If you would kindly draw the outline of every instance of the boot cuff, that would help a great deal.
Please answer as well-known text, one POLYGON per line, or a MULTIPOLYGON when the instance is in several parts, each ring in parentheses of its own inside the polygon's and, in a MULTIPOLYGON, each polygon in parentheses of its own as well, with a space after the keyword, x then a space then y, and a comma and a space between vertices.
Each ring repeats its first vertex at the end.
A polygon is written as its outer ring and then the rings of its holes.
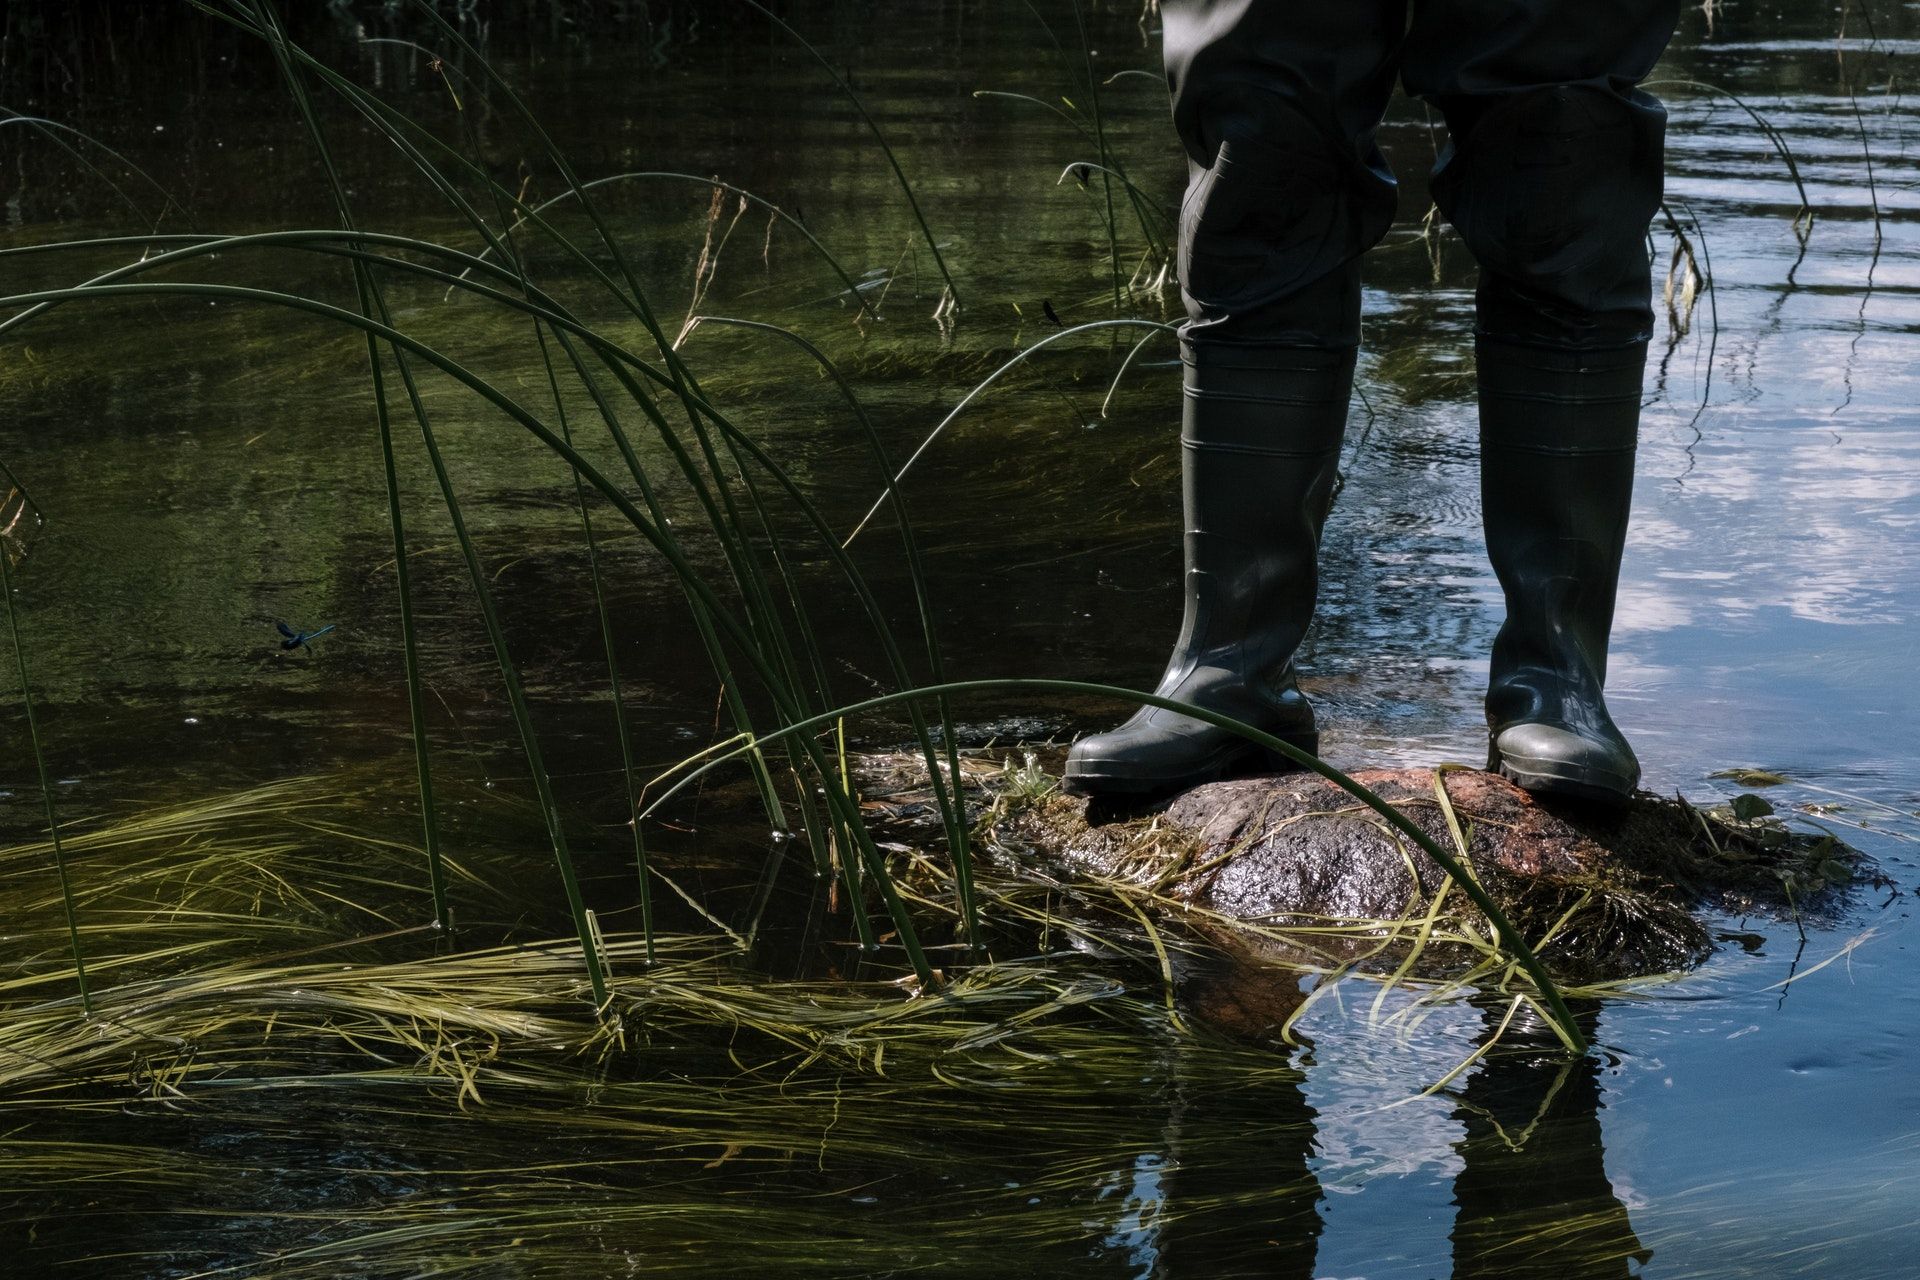
POLYGON ((1182 362, 1190 368, 1267 370, 1284 369, 1305 372, 1351 370, 1355 362, 1356 348, 1311 346, 1290 343, 1270 343, 1195 337, 1184 330, 1179 336, 1182 362))
POLYGON ((1641 341, 1624 346, 1594 349, 1573 349, 1533 346, 1480 335, 1475 342, 1480 386, 1525 393, 1533 388, 1557 390, 1586 389, 1605 397, 1624 392, 1628 387, 1637 396, 1644 374, 1648 344, 1641 341))
POLYGON ((1336 406, 1342 422, 1351 389, 1355 360, 1354 352, 1297 347, 1193 342, 1182 339, 1184 393, 1190 401, 1323 410, 1336 406))
POLYGON ((1629 453, 1635 448, 1645 366, 1646 344, 1602 350, 1572 350, 1528 346, 1481 338, 1476 344, 1482 446, 1559 454, 1629 453))

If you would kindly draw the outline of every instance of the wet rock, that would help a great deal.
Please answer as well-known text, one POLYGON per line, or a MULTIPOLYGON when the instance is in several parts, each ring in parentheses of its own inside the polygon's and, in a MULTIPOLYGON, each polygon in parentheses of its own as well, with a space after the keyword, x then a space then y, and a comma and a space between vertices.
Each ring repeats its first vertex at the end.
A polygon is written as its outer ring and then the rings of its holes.
MULTIPOLYGON (((962 780, 987 848, 1006 866, 1147 894, 1169 914, 1237 949, 1276 952, 1276 960, 1344 963, 1376 954, 1383 965, 1397 963, 1395 946, 1429 910, 1448 877, 1422 850, 1335 783, 1306 772, 1207 783, 1161 804, 1131 810, 1064 794, 1030 756, 1024 765, 963 761, 962 780)), ((1465 847, 1467 865, 1558 974, 1587 981, 1673 971, 1698 963, 1714 945, 1705 913, 1759 911, 1824 918, 1836 911, 1862 870, 1860 857, 1830 836, 1789 829, 1752 797, 1710 810, 1641 792, 1618 812, 1536 798, 1494 773, 1451 767, 1365 770, 1352 774, 1448 851, 1465 847)), ((867 770, 869 811, 924 824, 932 814, 923 765, 916 756, 871 757, 867 770)), ((1447 904, 1454 937, 1491 933, 1463 894, 1453 890, 1447 904)), ((1442 945, 1420 959, 1429 972, 1471 963, 1474 957, 1442 945)))
MULTIPOLYGON (((1476 769, 1361 770, 1353 775, 1450 852, 1465 844, 1467 865, 1529 939, 1544 939, 1543 958, 1559 972, 1589 980, 1670 971, 1696 963, 1712 948, 1702 909, 1829 911, 1857 869, 1857 855, 1830 837, 1796 832, 1766 817, 1743 817, 1641 793, 1617 813, 1536 798, 1500 776, 1476 769)), ((1346 791, 1318 775, 1298 773, 1204 784, 1149 812, 1130 812, 1058 793, 1010 810, 995 828, 1000 838, 1031 851, 1049 851, 1083 876, 1120 879, 1224 922, 1257 922, 1275 932, 1339 922, 1379 922, 1383 934, 1425 910, 1447 876, 1427 855, 1346 791)), ((1368 943, 1363 929, 1343 940, 1350 955, 1368 943)))

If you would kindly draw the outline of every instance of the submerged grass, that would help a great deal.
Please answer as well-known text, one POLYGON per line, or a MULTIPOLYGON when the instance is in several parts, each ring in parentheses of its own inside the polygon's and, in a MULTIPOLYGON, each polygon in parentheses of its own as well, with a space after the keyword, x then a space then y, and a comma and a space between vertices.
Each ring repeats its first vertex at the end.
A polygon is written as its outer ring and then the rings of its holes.
MULTIPOLYGON (((85 1018, 72 995, 48 994, 62 967, 29 959, 0 988, 0 1094, 15 1108, 37 1099, 208 1097, 206 1090, 387 1081, 439 1092, 465 1106, 486 1102, 497 1087, 571 1087, 584 1078, 619 1079, 654 1052, 721 1054, 752 1079, 799 1079, 816 1067, 894 1080, 939 1079, 999 1090, 1026 1069, 1050 1070, 1061 1047, 1102 1019, 1179 1025, 1168 1005, 1176 960, 1212 950, 1190 929, 1156 930, 1142 910, 1169 916, 1176 900, 1152 887, 1109 876, 1059 881, 1038 867, 996 864, 977 882, 1002 960, 974 961, 961 949, 931 987, 889 964, 869 978, 772 979, 740 936, 608 933, 594 945, 606 962, 604 999, 591 990, 592 967, 573 945, 524 940, 448 953, 432 926, 404 926, 405 877, 419 849, 365 832, 359 817, 378 793, 348 794, 322 780, 300 780, 79 827, 68 840, 98 968, 113 975, 85 1018)), ((0 849, 0 888, 23 956, 57 928, 58 901, 37 889, 45 844, 0 849)), ((887 874, 923 916, 961 920, 950 864, 898 845, 887 874)), ((1325 977, 1337 971, 1326 941, 1379 930, 1379 921, 1328 921, 1293 928, 1259 927, 1263 936, 1289 938, 1307 959, 1294 972, 1325 977)), ((476 917, 509 899, 484 874, 449 864, 476 917)), ((1394 986, 1453 1002, 1461 987, 1400 976, 1394 986)))
MULTIPOLYGON (((116 1031, 122 1058, 102 1054, 69 1076, 43 1069, 0 1107, 0 1196, 39 1195, 109 1179, 121 1204, 155 1204, 136 1229, 83 1249, 198 1274, 234 1267, 256 1275, 333 1276, 361 1269, 419 1274, 599 1275, 629 1257, 660 1273, 742 1266, 833 1275, 944 1263, 1007 1240, 1070 1257, 1124 1224, 1089 1194, 1162 1149, 1161 1126, 1140 1108, 1140 1082, 1165 1074, 1173 1040, 1159 1007, 1069 952, 982 968, 931 997, 879 982, 787 982, 751 972, 711 939, 669 938, 654 969, 617 978, 610 1018, 587 1015, 577 965, 542 948, 346 968, 288 964, 226 975, 240 999, 188 985, 147 997, 168 1025, 203 1035, 196 1049, 116 1031), (902 1132, 902 1113, 958 1138, 957 1148, 927 1148, 902 1132), (257 1196, 261 1185, 297 1188, 298 1202, 257 1196), (249 1134, 239 1147, 203 1138, 226 1127, 249 1134), (364 1144, 373 1133, 404 1158, 385 1161, 364 1144), (56 1130, 31 1123, 57 1105, 64 1120, 56 1130), (217 1232, 196 1206, 204 1196, 222 1220, 217 1232), (928 1214, 929 1196, 954 1212, 928 1214)), ((1180 1087, 1202 1100, 1291 1095, 1293 1070, 1267 1053, 1220 1045, 1193 1059, 1180 1087)), ((76 1218, 39 1219, 37 1254, 76 1257, 76 1218)), ((1229 1208, 1236 1189, 1193 1185, 1180 1208, 1197 1218, 1229 1208)), ((1181 1129, 1198 1153, 1235 1121, 1192 1112, 1181 1129)), ((1268 1109, 1261 1121, 1304 1150, 1305 1122, 1268 1109)), ((609 940, 631 963, 638 939, 609 940)))

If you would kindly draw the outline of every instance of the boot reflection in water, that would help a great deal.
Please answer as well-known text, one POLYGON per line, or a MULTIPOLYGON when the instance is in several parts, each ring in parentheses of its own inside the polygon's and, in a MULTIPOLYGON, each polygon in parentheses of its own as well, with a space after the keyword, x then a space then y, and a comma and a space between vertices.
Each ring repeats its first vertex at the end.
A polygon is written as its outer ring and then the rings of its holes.
MULTIPOLYGON (((1592 1054, 1570 1059, 1546 1028, 1537 1028, 1531 1039, 1515 1029, 1478 1065, 1459 1096, 1455 1114, 1465 1134, 1454 1146, 1463 1163, 1454 1183, 1456 1215, 1452 1232, 1453 1280, 1629 1280, 1652 1256, 1638 1238, 1605 1172, 1597 1060, 1592 1054)), ((1500 1010, 1489 1008, 1487 1034, 1492 1033, 1500 1010)), ((1591 1036, 1593 1018, 1587 1016, 1582 1031, 1591 1036)))
MULTIPOLYGON (((1451 1094, 1460 1135, 1452 1144, 1461 1166, 1453 1179, 1452 1271, 1437 1267, 1416 1272, 1459 1280, 1629 1280, 1652 1255, 1638 1238, 1605 1170, 1597 1057, 1570 1058, 1546 1026, 1515 1022, 1451 1094)), ((1311 1162, 1323 1149, 1305 1088, 1308 1072, 1277 1054, 1268 1070, 1249 1072, 1243 1060, 1210 1051, 1205 1036, 1177 1043, 1164 1148, 1152 1171, 1157 1202, 1137 1218, 1154 1228, 1121 1240, 1145 1274, 1167 1277, 1262 1277, 1266 1280, 1308 1280, 1325 1274, 1318 1265, 1324 1197, 1311 1162)), ((1180 974, 1179 1001, 1202 1025, 1239 1043, 1274 1045, 1282 1027, 1304 998, 1296 974, 1201 958, 1180 974)), ((1505 998, 1486 998, 1482 1039, 1494 1037, 1505 1010, 1505 998)), ((1594 1010, 1576 1012, 1584 1035, 1594 1038, 1594 1010)))
MULTIPOLYGON (((1451 140, 1434 177, 1434 197, 1480 265, 1476 326, 1484 529, 1507 612, 1493 649, 1488 700, 1490 764, 1528 789, 1617 802, 1637 785, 1640 766, 1603 703, 1607 646, 1630 499, 1641 381, 1652 320, 1645 232, 1661 196, 1664 111, 1636 85, 1651 70, 1677 23, 1677 0, 1414 0, 1368 0, 1302 5, 1280 0, 1164 0, 1165 55, 1176 128, 1189 159, 1190 181, 1181 216, 1179 269, 1189 320, 1182 328, 1185 609, 1179 641, 1155 693, 1225 713, 1311 751, 1319 744, 1312 711, 1298 688, 1292 659, 1313 613, 1319 538, 1331 495, 1360 333, 1360 256, 1387 232, 1395 211, 1395 185, 1374 138, 1396 76, 1444 115, 1451 140)), ((1258 761, 1258 748, 1202 721, 1145 707, 1118 729, 1077 742, 1065 768, 1068 788, 1089 793, 1171 793, 1258 761)))
POLYGON ((1167 1136, 1170 1162, 1162 1176, 1163 1214, 1155 1239, 1153 1275, 1173 1280, 1241 1280, 1315 1280, 1322 1194, 1311 1168, 1314 1114, 1307 1104, 1297 1074, 1278 1072, 1230 1083, 1214 1079, 1205 1091, 1184 1087, 1170 1118, 1167 1136))
POLYGON ((1315 1280, 1324 1196, 1313 1170, 1317 1117, 1306 1096, 1304 1070, 1281 1053, 1265 1054, 1278 1044, 1278 1030, 1305 999, 1296 972, 1238 964, 1226 957, 1191 956, 1177 969, 1178 1001, 1200 1024, 1234 1044, 1261 1046, 1262 1063, 1251 1068, 1246 1053, 1223 1052, 1205 1035, 1179 1038, 1172 1046, 1163 1168, 1150 1267, 1138 1272, 1172 1280, 1255 1277, 1265 1280, 1315 1280))

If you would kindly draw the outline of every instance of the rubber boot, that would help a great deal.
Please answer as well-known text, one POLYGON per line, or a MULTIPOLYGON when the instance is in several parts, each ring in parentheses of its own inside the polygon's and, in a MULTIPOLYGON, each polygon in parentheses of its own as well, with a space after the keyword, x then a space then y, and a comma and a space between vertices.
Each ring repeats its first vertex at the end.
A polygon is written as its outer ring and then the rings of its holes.
POLYGON ((1637 786, 1640 764, 1607 710, 1603 696, 1609 635, 1630 504, 1646 344, 1598 352, 1536 348, 1484 338, 1477 343, 1484 527, 1489 556, 1504 593, 1507 617, 1493 644, 1488 700, 1489 765, 1526 789, 1618 804, 1637 786))
MULTIPOLYGON (((1182 340, 1185 392, 1182 435, 1185 575, 1185 621, 1156 695, 1202 706, 1253 725, 1295 746, 1317 753, 1318 738, 1311 707, 1297 687, 1292 660, 1310 621, 1317 591, 1317 547, 1334 486, 1354 367, 1352 351, 1182 340)), ((1145 706, 1118 729, 1081 739, 1069 753, 1064 779, 1067 789, 1083 793, 1149 794, 1185 790, 1269 754, 1241 737, 1189 716, 1145 706)))

